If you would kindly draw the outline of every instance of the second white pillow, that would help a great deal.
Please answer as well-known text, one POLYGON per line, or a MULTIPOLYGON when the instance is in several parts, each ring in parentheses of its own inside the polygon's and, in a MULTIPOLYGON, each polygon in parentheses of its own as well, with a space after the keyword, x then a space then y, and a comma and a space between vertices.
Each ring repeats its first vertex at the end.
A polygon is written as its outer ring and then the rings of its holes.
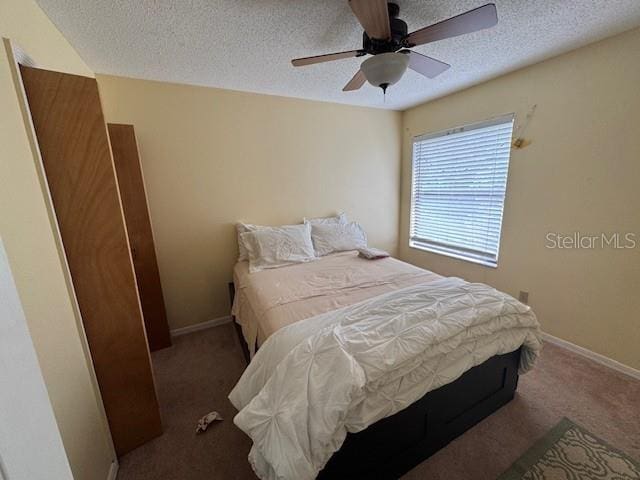
POLYGON ((315 260, 315 255, 310 233, 312 227, 308 224, 265 228, 240 234, 241 239, 246 247, 249 259, 249 268, 251 273, 270 268, 275 268, 292 264, 306 262, 315 260))
POLYGON ((312 229, 311 234, 316 255, 323 256, 335 252, 360 249, 367 246, 367 240, 365 232, 359 224, 355 222, 343 224, 326 224, 312 225, 312 229))

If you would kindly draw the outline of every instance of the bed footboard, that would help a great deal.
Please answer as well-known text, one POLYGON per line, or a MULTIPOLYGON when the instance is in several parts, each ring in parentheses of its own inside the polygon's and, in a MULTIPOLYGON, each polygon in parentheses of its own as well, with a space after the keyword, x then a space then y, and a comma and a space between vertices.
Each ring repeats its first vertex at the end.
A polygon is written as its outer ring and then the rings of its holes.
POLYGON ((320 474, 318 479, 396 479, 426 459, 451 441, 510 401, 513 397, 517 387, 520 353, 519 349, 510 353, 493 357, 468 371, 455 381, 428 393, 414 404, 390 417, 381 420, 359 433, 349 434, 340 450, 335 453, 320 474))

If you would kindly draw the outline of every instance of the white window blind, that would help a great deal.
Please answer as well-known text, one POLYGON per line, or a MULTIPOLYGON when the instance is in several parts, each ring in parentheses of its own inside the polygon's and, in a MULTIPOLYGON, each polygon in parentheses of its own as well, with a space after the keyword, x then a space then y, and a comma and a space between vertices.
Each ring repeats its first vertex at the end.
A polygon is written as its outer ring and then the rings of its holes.
POLYGON ((492 266, 497 266, 514 115, 499 118, 447 131, 415 137, 413 141, 413 166, 410 235, 410 246, 492 266))

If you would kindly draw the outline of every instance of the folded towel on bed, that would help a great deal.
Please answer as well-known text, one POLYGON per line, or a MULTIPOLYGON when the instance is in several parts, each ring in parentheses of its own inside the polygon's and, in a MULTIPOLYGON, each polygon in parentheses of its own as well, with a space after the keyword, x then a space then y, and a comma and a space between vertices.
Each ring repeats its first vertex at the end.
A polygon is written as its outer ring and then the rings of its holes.
POLYGON ((358 248, 359 257, 371 260, 385 258, 390 257, 389 253, 383 250, 378 249, 370 247, 358 248))

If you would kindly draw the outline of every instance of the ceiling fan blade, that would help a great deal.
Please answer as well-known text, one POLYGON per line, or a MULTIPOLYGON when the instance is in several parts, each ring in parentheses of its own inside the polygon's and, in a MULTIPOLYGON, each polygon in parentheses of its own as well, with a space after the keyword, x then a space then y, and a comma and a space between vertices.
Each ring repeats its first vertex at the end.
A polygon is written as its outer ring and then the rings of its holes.
POLYGON ((342 91, 352 91, 360 89, 364 84, 366 82, 366 78, 360 69, 349 82, 345 86, 342 91))
POLYGON ((381 39, 385 40, 391 37, 390 23, 387 4, 387 0, 349 0, 349 4, 353 12, 364 29, 370 38, 381 39))
POLYGON ((406 38, 407 43, 414 46, 428 43, 469 33, 492 27, 498 23, 496 4, 490 3, 469 11, 415 31, 409 34, 406 38))
POLYGON ((300 58, 292 60, 292 64, 297 67, 320 63, 325 62, 347 58, 355 57, 360 56, 366 54, 361 50, 351 50, 353 51, 348 51, 328 54, 316 56, 300 58))
POLYGON ((408 69, 409 68, 429 78, 433 78, 450 68, 450 65, 425 55, 412 51, 408 51, 409 59, 408 69))

